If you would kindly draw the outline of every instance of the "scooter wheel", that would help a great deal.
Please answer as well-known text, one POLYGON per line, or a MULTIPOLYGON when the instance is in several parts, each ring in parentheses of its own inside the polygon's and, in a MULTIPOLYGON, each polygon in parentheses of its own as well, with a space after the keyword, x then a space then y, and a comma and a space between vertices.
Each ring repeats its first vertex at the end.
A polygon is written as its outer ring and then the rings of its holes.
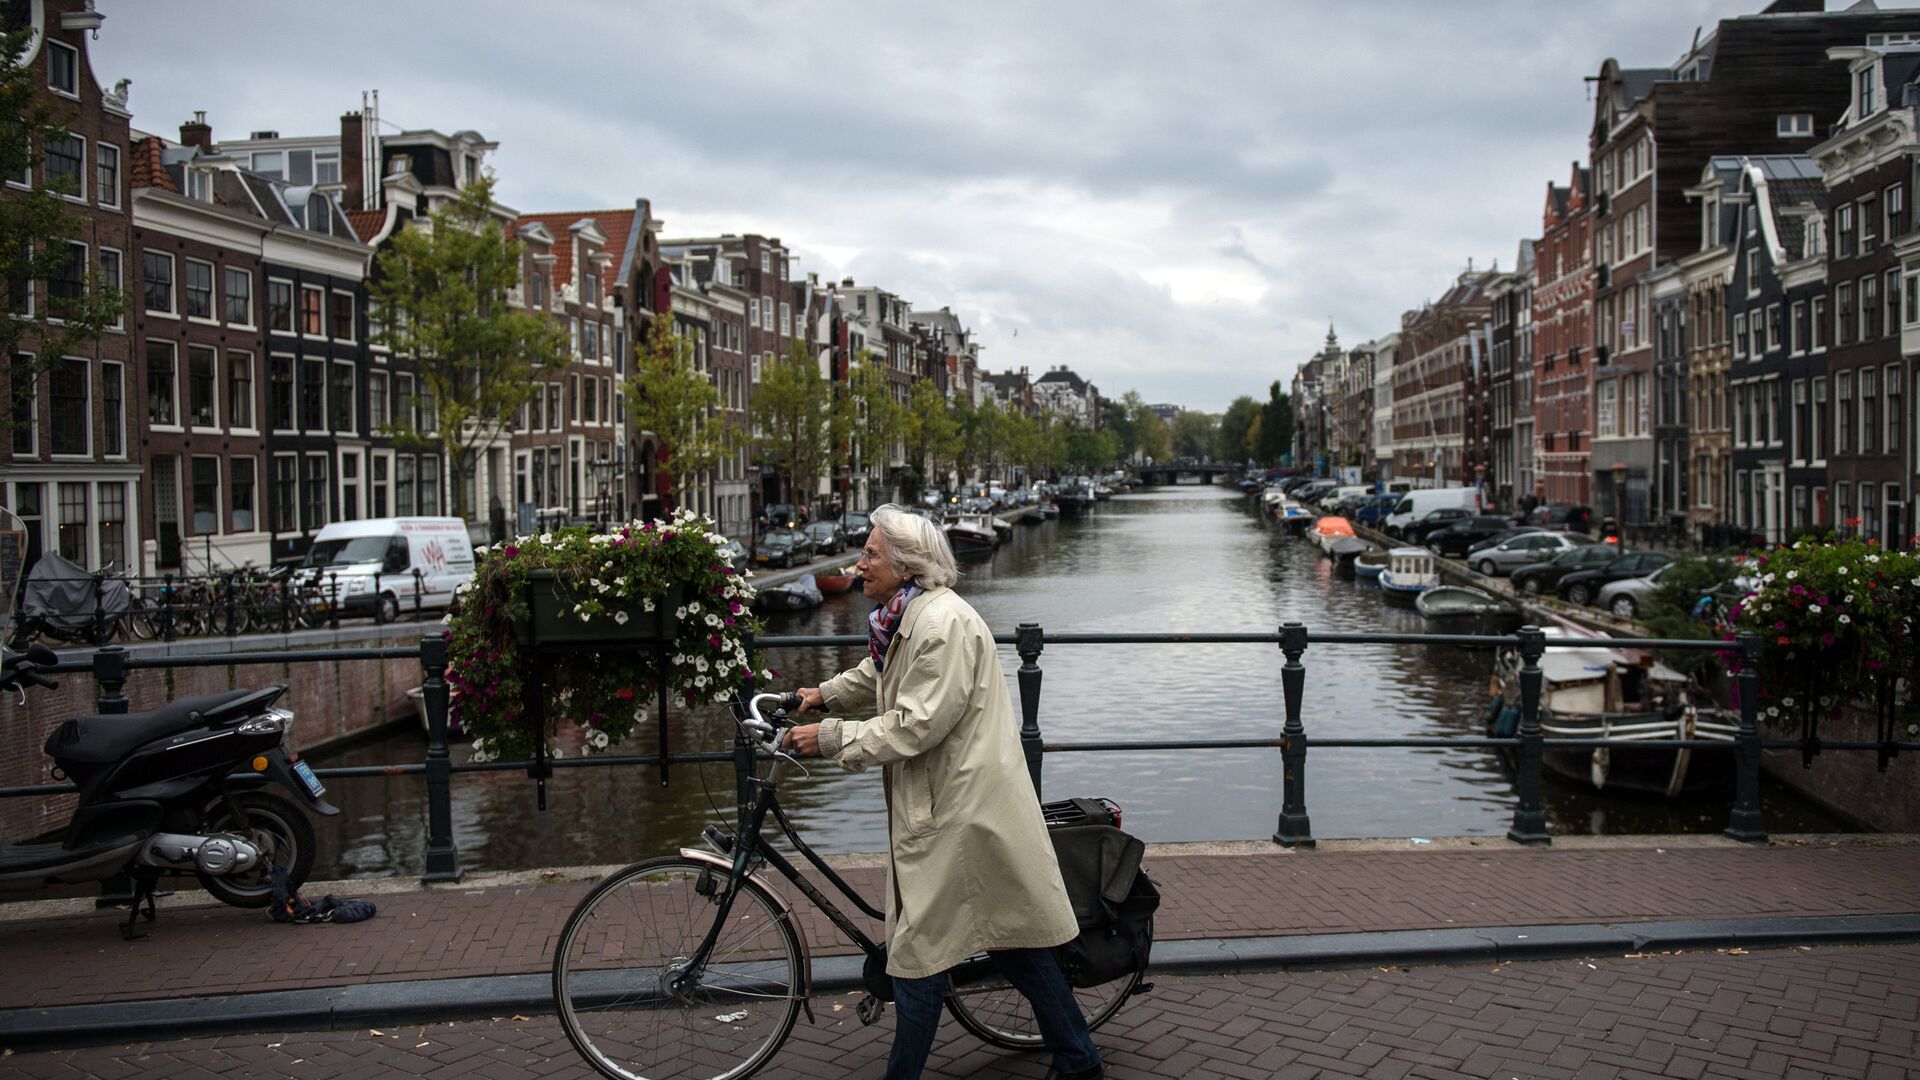
POLYGON ((316 853, 316 835, 306 815, 290 801, 268 792, 253 791, 236 794, 232 800, 246 820, 236 821, 226 799, 218 799, 208 806, 203 818, 207 832, 227 832, 243 837, 259 848, 263 859, 252 869, 242 874, 218 876, 197 873, 202 887, 217 900, 241 908, 266 908, 272 901, 272 870, 278 866, 287 869, 289 892, 299 889, 310 874, 316 853))

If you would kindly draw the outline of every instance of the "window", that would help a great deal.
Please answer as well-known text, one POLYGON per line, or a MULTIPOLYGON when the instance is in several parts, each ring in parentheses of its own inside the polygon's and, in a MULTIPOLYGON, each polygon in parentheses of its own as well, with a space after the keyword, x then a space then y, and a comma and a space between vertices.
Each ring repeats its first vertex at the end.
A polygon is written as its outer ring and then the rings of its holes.
POLYGON ((1837 412, 1834 425, 1837 437, 1835 449, 1838 454, 1853 453, 1856 434, 1855 403, 1853 397, 1853 373, 1842 372, 1834 375, 1835 401, 1837 412))
POLYGON ((116 361, 102 361, 101 392, 103 408, 103 453, 109 457, 125 457, 125 444, 124 365, 116 361))
POLYGON ((1879 324, 1878 276, 1870 275, 1859 279, 1858 292, 1860 310, 1857 326, 1858 340, 1862 342, 1874 340, 1879 324))
POLYGON ((1768 306, 1766 311, 1767 319, 1767 351, 1779 351, 1783 343, 1783 315, 1781 305, 1776 303, 1768 306))
POLYGON ((1827 330, 1826 315, 1827 301, 1824 295, 1813 297, 1810 301, 1809 329, 1810 339, 1810 351, 1817 352, 1824 349, 1827 341, 1827 330))
POLYGON ((325 403, 326 361, 307 357, 300 366, 299 416, 301 429, 310 432, 320 432, 325 430, 325 403))
POLYGON ((386 372, 374 371, 369 373, 368 386, 369 395, 368 426, 368 433, 378 432, 388 423, 388 376, 386 372))
POLYGON ((782 302, 780 306, 780 320, 779 325, 781 334, 788 336, 792 334, 790 313, 791 309, 788 303, 782 302))
POLYGON ((1616 381, 1610 380, 1598 384, 1597 391, 1596 426, 1595 431, 1596 437, 1609 437, 1617 434, 1617 405, 1618 385, 1616 381))
POLYGON ((1742 359, 1748 356, 1747 320, 1745 313, 1734 315, 1733 322, 1733 335, 1734 355, 1736 359, 1742 359))
POLYGON ((86 193, 84 180, 85 158, 85 140, 72 134, 62 137, 50 137, 45 140, 44 177, 48 187, 70 198, 83 199, 86 193))
POLYGON ((1875 368, 1861 369, 1858 375, 1860 394, 1860 431, 1857 445, 1861 454, 1872 454, 1878 452, 1879 429, 1878 392, 1878 373, 1875 368))
POLYGON ((440 472, 438 456, 433 455, 421 455, 418 477, 419 497, 418 512, 423 515, 435 515, 441 513, 439 492, 440 472))
POLYGON ((1759 293, 1761 286, 1759 257, 1760 253, 1757 247, 1749 247, 1746 254, 1746 292, 1749 297, 1755 296, 1759 293))
POLYGON ((1894 337, 1899 333, 1900 327, 1899 309, 1901 294, 1901 272, 1897 268, 1886 271, 1883 311, 1882 337, 1894 337))
POLYGON ((293 358, 276 354, 269 361, 269 420, 274 431, 294 431, 295 405, 295 384, 293 370, 293 358))
POLYGON ((206 535, 219 533, 219 459, 212 457, 195 456, 191 460, 192 530, 194 534, 206 535))
POLYGON ((1783 419, 1781 411, 1781 387, 1778 378, 1768 379, 1765 387, 1766 397, 1766 441, 1769 446, 1778 447, 1783 445, 1783 419))
POLYGON ((352 361, 335 361, 331 366, 329 374, 330 380, 328 399, 329 403, 329 425, 334 432, 356 432, 354 409, 355 369, 352 361))
POLYGON ((1787 138, 1797 138, 1810 137, 1813 133, 1813 118, 1811 113, 1801 113, 1797 114, 1780 114, 1777 118, 1776 137, 1787 138))
POLYGON ((527 420, 525 426, 525 430, 532 432, 544 431, 545 422, 543 416, 544 394, 537 385, 529 397, 527 404, 527 420))
POLYGON ((90 363, 85 359, 68 357, 62 359, 49 373, 49 389, 51 454, 85 456, 90 453, 91 418, 90 401, 90 363))
POLYGON ((232 527, 235 532, 249 532, 255 528, 255 512, 256 460, 249 456, 239 456, 229 459, 231 478, 230 490, 232 527))
POLYGON ((162 340, 148 339, 146 352, 149 422, 155 425, 170 426, 178 423, 176 406, 177 398, 176 355, 174 343, 162 340))
POLYGON ((331 336, 337 341, 352 342, 356 340, 355 323, 355 299, 352 293, 336 291, 331 294, 331 336))
POLYGON ((1834 341, 1836 345, 1845 346, 1853 344, 1857 340, 1854 328, 1856 313, 1854 305, 1853 285, 1849 283, 1842 283, 1835 286, 1834 293, 1835 320, 1834 341))
POLYGON ((340 502, 341 520, 355 520, 358 516, 359 494, 360 482, 359 471, 361 456, 358 452, 347 452, 342 454, 339 465, 341 498, 340 502))
POLYGON ((301 505, 303 525, 308 531, 317 529, 328 523, 328 455, 321 453, 306 455, 302 460, 301 505))
POLYGON ((9 389, 11 404, 12 445, 14 454, 20 458, 37 455, 37 415, 38 411, 37 388, 31 367, 35 359, 31 354, 17 353, 9 372, 11 381, 9 389))
POLYGON ((1812 381, 1812 408, 1809 415, 1809 444, 1815 463, 1824 462, 1829 455, 1832 425, 1827 414, 1828 401, 1827 380, 1826 376, 1817 376, 1812 381))
POLYGON ((1789 460, 1805 462, 1808 458, 1808 409, 1807 382, 1803 379, 1794 381, 1792 385, 1792 409, 1790 438, 1788 452, 1789 460))
POLYGON ((1870 254, 1878 237, 1878 200, 1876 196, 1868 196, 1858 201, 1859 255, 1864 256, 1870 254))
POLYGON ((59 518, 57 542, 60 556, 84 566, 90 563, 87 553, 88 516, 88 486, 85 482, 59 484, 59 518))
POLYGON ((251 353, 238 350, 228 350, 227 406, 228 425, 237 429, 252 429, 254 425, 254 385, 251 353))
POLYGON ((1849 203, 1835 208, 1833 212, 1834 221, 1833 232, 1836 244, 1836 252, 1839 257, 1848 258, 1853 256, 1855 247, 1854 236, 1854 206, 1849 203))
POLYGON ((413 456, 403 455, 396 459, 395 508, 394 513, 398 516, 411 516, 415 514, 415 479, 416 461, 413 456))
POLYGON ((1897 456, 1902 452, 1903 418, 1902 370, 1898 364, 1889 364, 1884 370, 1885 412, 1885 427, 1882 444, 1883 452, 1897 456))
POLYGON ((372 481, 370 491, 371 502, 369 516, 379 518, 388 516, 388 504, 390 488, 389 479, 392 456, 376 452, 372 459, 372 481))
POLYGON ((226 322, 240 326, 251 327, 253 323, 252 298, 252 273, 244 268, 227 267, 224 272, 224 317, 226 322))
POLYGON ((531 306, 535 308, 543 307, 545 303, 545 286, 546 280, 544 271, 535 271, 531 278, 531 306))
POLYGON ((303 336, 320 337, 324 335, 323 313, 324 291, 316 286, 302 286, 300 296, 300 331, 303 336))
POLYGON ((1855 119, 1863 119, 1877 110, 1875 92, 1876 86, 1874 69, 1870 67, 1858 72, 1856 81, 1858 108, 1855 119))
POLYGON ((217 426, 217 411, 215 403, 217 380, 217 353, 213 348, 196 345, 188 345, 187 412, 190 424, 195 427, 212 428, 217 426))
POLYGON ((772 332, 774 328, 774 308, 772 300, 762 301, 761 307, 762 323, 762 330, 772 332))
POLYGON ((1904 186, 1895 183, 1884 190, 1882 202, 1884 217, 1882 235, 1891 241, 1899 237, 1904 231, 1904 186))
POLYGON ((264 176, 278 178, 283 177, 285 172, 285 160, 282 151, 256 151, 252 157, 252 171, 264 176))
POLYGON ((120 204, 120 152, 117 146, 102 143, 96 145, 96 196, 101 206, 117 208, 120 204))
POLYGON ((583 418, 586 423, 598 423, 598 380, 592 377, 585 378, 583 418))
MULTIPOLYGON (((107 288, 118 290, 124 288, 122 253, 117 249, 101 248, 98 253, 101 284, 107 288)), ((111 327, 116 328, 124 328, 124 317, 117 309, 111 327)))
POLYGON ((748 324, 752 326, 757 326, 759 322, 760 301, 756 298, 750 298, 748 306, 748 324))
POLYGON ((125 531, 126 519, 126 489, 124 484, 115 482, 102 482, 97 485, 99 558, 101 566, 126 567, 125 531))
POLYGON ((580 378, 577 374, 569 377, 566 419, 569 424, 578 422, 581 414, 581 393, 580 378))
POLYGON ((170 315, 175 313, 173 294, 173 259, 169 254, 144 250, 142 254, 143 268, 143 289, 145 310, 150 313, 170 315))
POLYGON ((185 314, 190 318, 209 320, 213 318, 213 266, 209 263, 189 258, 185 260, 185 314))
POLYGON ((77 50, 60 42, 48 41, 48 84, 50 88, 65 95, 78 97, 78 71, 79 63, 77 50))
POLYGON ((288 533, 298 531, 296 514, 298 483, 298 456, 291 454, 280 454, 273 457, 272 501, 271 506, 273 532, 288 533))
POLYGON ((267 309, 268 329, 286 333, 293 333, 293 285, 289 282, 280 280, 270 279, 268 283, 267 309))
POLYGON ((549 383, 547 389, 547 409, 548 431, 559 431, 563 429, 562 408, 562 386, 558 383, 549 383))
POLYGON ((600 357, 598 326, 591 322, 580 322, 576 320, 576 327, 578 331, 580 351, 583 359, 590 362, 597 362, 600 357))
POLYGON ((67 306, 84 298, 86 291, 86 273, 88 262, 88 254, 86 245, 69 241, 66 246, 67 257, 56 272, 46 280, 50 316, 57 318, 72 308, 67 306))

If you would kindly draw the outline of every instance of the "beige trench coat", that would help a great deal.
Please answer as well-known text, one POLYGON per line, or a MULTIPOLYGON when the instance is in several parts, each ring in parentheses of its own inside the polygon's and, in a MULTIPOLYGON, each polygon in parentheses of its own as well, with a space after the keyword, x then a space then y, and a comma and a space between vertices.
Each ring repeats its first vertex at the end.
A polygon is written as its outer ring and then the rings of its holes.
POLYGON ((944 971, 976 952, 992 949, 1052 947, 1076 937, 1077 925, 1023 757, 1012 705, 990 630, 968 603, 945 587, 925 591, 910 602, 889 645, 883 674, 877 676, 871 658, 820 686, 828 712, 872 712, 871 720, 827 719, 821 724, 820 752, 850 771, 883 764, 891 843, 887 911, 888 973, 916 979, 944 971))

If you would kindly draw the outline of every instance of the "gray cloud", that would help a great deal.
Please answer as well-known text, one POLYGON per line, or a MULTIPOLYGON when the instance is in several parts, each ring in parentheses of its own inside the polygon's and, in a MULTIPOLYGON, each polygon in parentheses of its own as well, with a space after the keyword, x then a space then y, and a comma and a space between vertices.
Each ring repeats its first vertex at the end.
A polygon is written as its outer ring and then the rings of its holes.
POLYGON ((366 88, 380 87, 386 118, 404 127, 473 128, 498 141, 502 199, 523 210, 577 210, 649 197, 672 231, 755 231, 780 236, 802 254, 802 268, 886 285, 923 307, 950 305, 983 334, 990 367, 1071 365, 1103 388, 1216 411, 1241 392, 1257 397, 1321 344, 1330 316, 1347 342, 1383 334, 1472 260, 1510 263, 1518 238, 1538 232, 1543 187, 1583 154, 1591 108, 1583 81, 1610 55, 1634 67, 1670 63, 1703 25, 1761 7, 1761 0, 1427 3, 975 3, 966 5, 526 4, 497 0, 401 5, 374 0, 339 0, 319 8, 223 0, 100 0, 108 19, 92 52, 102 81, 132 76, 137 127, 168 134, 195 109, 208 109, 218 137, 267 127, 291 134, 330 131, 366 88))

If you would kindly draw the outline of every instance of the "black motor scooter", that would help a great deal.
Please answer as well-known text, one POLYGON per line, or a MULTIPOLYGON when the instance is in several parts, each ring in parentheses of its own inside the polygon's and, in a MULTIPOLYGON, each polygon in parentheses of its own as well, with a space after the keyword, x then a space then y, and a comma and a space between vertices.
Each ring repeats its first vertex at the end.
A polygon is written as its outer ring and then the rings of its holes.
MULTIPOLYGON (((316 853, 313 827, 295 803, 259 788, 276 781, 312 811, 332 817, 340 812, 322 798, 324 788, 309 766, 284 744, 294 714, 273 704, 286 691, 285 685, 183 698, 150 712, 75 716, 61 723, 43 747, 55 763, 53 777, 79 785, 78 803, 61 839, 45 843, 0 844, 0 891, 38 888, 51 883, 102 881, 124 875, 134 882, 134 903, 121 932, 131 941, 138 919, 155 920, 155 884, 165 875, 194 874, 208 894, 235 907, 260 908, 272 903, 275 872, 285 870, 289 893, 307 880, 316 853)), ((58 687, 41 669, 58 661, 43 645, 22 653, 0 649, 0 690, 24 694, 27 686, 58 687)))

